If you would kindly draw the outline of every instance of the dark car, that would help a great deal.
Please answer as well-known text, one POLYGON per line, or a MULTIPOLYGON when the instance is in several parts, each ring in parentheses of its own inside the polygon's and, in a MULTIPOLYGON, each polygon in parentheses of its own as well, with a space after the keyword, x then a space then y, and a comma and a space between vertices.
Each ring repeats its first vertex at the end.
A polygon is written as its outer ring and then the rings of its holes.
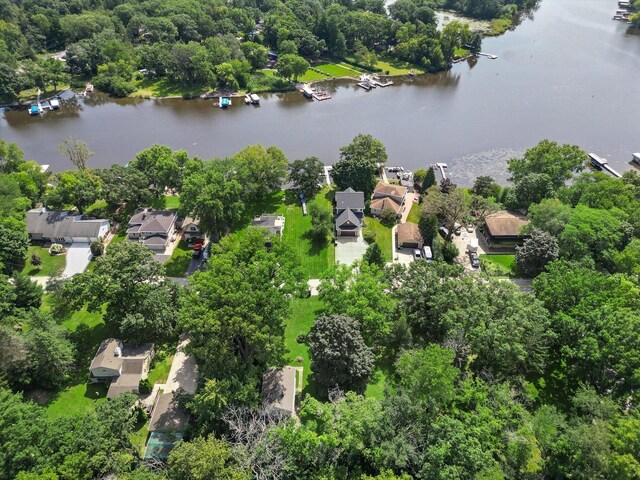
POLYGON ((469 257, 471 262, 471 266, 474 268, 479 268, 480 264, 478 255, 474 252, 469 252, 469 257))
POLYGON ((203 251, 203 247, 202 243, 196 243, 194 246, 194 247, 192 255, 193 258, 198 258, 202 255, 203 251))

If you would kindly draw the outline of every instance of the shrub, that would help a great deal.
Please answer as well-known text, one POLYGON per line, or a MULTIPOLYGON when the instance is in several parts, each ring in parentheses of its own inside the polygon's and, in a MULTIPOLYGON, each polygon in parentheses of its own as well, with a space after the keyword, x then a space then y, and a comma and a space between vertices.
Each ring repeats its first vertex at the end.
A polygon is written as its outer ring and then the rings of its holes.
POLYGON ((93 256, 101 256, 104 252, 104 243, 100 240, 91 243, 90 248, 90 250, 93 256))
POLYGON ((150 382, 146 377, 145 379, 141 379, 139 383, 139 393, 142 394, 147 394, 151 393, 153 387, 150 382))
POLYGON ((31 259, 31 264, 35 267, 39 269, 43 268, 42 267, 42 262, 41 257, 36 254, 32 254, 31 259))
POLYGON ((459 250, 456 245, 452 242, 446 242, 442 249, 442 253, 444 260, 450 263, 459 255, 459 250))
POLYGON ((375 232, 368 230, 363 233, 363 237, 364 239, 369 245, 375 242, 376 236, 375 232))
POLYGON ((63 245, 62 245, 58 243, 55 243, 51 245, 49 249, 49 253, 53 255, 63 253, 65 249, 64 249, 63 245))
POLYGON ((390 209, 386 209, 382 212, 381 216, 381 220, 380 220, 382 224, 383 225, 387 227, 392 227, 397 221, 397 217, 394 211, 390 209))

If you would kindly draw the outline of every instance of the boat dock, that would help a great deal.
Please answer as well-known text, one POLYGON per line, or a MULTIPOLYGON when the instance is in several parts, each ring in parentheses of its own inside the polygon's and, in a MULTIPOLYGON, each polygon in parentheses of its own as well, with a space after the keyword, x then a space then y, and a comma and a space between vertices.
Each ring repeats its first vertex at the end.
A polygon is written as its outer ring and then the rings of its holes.
POLYGON ((316 90, 312 95, 313 98, 319 101, 321 101, 331 99, 331 95, 326 91, 318 90, 316 90))
POLYGON ((442 180, 446 180, 447 177, 446 176, 445 169, 448 168, 447 164, 445 163, 437 163, 431 166, 433 167, 439 171, 442 180))
POLYGON ((326 184, 327 186, 331 186, 331 176, 332 166, 328 165, 329 166, 324 166, 324 173, 326 184))
POLYGON ((356 84, 367 91, 377 87, 381 87, 382 88, 393 85, 393 81, 390 80, 385 82, 384 83, 380 81, 379 77, 375 76, 371 76, 364 74, 360 76, 360 81, 356 84))
POLYGON ((608 165, 608 161, 605 159, 593 153, 589 153, 590 162, 593 168, 597 170, 609 172, 613 176, 617 178, 622 178, 622 175, 608 165))
POLYGON ((497 55, 490 54, 482 52, 478 52, 475 54, 479 56, 483 56, 487 57, 491 59, 496 59, 498 58, 497 55))

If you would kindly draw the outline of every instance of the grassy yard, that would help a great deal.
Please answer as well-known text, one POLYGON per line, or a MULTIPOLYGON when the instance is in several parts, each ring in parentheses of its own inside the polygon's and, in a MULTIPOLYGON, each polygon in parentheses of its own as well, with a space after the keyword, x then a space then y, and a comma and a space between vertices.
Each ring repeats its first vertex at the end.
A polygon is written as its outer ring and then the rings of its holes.
POLYGON ((180 206, 180 195, 166 195, 156 199, 152 202, 151 207, 157 210, 177 210, 180 206))
POLYGON ((365 219, 365 224, 363 230, 363 234, 368 231, 375 233, 375 241, 378 243, 382 250, 386 261, 391 262, 393 258, 392 245, 392 229, 381 224, 379 220, 367 216, 365 219))
POLYGON ((504 33, 512 27, 513 23, 511 18, 500 18, 491 20, 491 30, 486 35, 492 36, 496 36, 500 35, 504 33))
POLYGON ((376 368, 369 382, 365 391, 365 397, 380 400, 384 398, 384 391, 387 379, 387 375, 384 370, 380 368, 376 368))
MULTIPOLYGON (((44 99, 57 95, 66 90, 70 88, 70 86, 66 84, 58 85, 56 90, 52 85, 46 86, 45 90, 41 92, 41 98, 44 99)), ((24 102, 37 99, 38 87, 33 88, 21 91, 18 96, 18 102, 24 102)))
POLYGON ((407 222, 418 223, 419 223, 421 214, 422 208, 418 203, 414 202, 413 201, 411 208, 411 209, 407 218, 407 222))
POLYGON ((291 314, 285 326, 285 343, 286 347, 289 352, 286 357, 286 360, 289 365, 303 367, 303 389, 311 390, 308 384, 308 377, 311 372, 308 348, 305 344, 301 344, 297 342, 297 336, 307 334, 310 330, 317 316, 317 313, 322 306, 322 302, 316 297, 310 297, 299 299, 295 298, 291 300, 291 314), (297 362, 298 357, 302 358, 302 362, 297 362))
POLYGON ((193 249, 187 245, 187 244, 184 240, 180 240, 179 244, 175 248, 169 260, 164 264, 167 276, 174 277, 185 277, 187 269, 191 261, 193 249))
POLYGON ((36 246, 29 246, 26 259, 26 264, 22 271, 23 274, 34 276, 52 276, 58 272, 64 270, 66 263, 66 255, 50 255, 47 248, 36 246), (34 254, 38 255, 42 261, 40 270, 31 264, 31 256, 34 254))
POLYGON ((136 90, 128 96, 135 97, 149 98, 156 97, 184 97, 191 98, 199 95, 209 90, 207 87, 184 87, 171 83, 167 78, 155 79, 144 78, 144 79, 136 81, 136 90))
MULTIPOLYGON (((285 216, 285 226, 283 234, 283 241, 290 245, 292 249, 298 253, 302 263, 302 267, 308 278, 317 278, 325 271, 335 263, 335 247, 331 241, 321 244, 313 241, 310 236, 311 224, 311 217, 303 215, 301 206, 296 198, 290 198, 284 201, 285 192, 279 192, 258 205, 248 205, 244 215, 244 226, 240 231, 246 230, 251 221, 256 215, 267 214, 280 214, 285 216)), ((323 189, 313 200, 331 205, 329 198, 331 192, 327 189, 323 189)))
POLYGON ((480 255, 481 267, 484 272, 492 276, 516 276, 516 269, 515 254, 483 254, 485 255, 480 255))
POLYGON ((340 77, 351 77, 358 76, 359 72, 352 69, 348 67, 332 63, 327 63, 318 65, 315 68, 328 75, 339 78, 340 77))
POLYGON ((310 69, 308 69, 303 76, 298 77, 298 81, 304 83, 313 81, 317 81, 326 80, 330 78, 329 76, 315 71, 310 69))

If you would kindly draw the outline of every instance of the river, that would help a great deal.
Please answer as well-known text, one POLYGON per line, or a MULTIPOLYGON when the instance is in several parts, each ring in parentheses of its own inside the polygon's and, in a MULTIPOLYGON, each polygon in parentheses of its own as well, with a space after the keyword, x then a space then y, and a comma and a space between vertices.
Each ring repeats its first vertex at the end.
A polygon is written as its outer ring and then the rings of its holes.
POLYGON ((543 0, 537 9, 524 15, 516 29, 496 38, 486 38, 482 50, 498 56, 496 60, 484 58, 454 65, 451 70, 439 74, 394 79, 395 86, 366 92, 349 82, 337 82, 327 86, 334 98, 321 102, 308 102, 299 93, 265 94, 259 107, 245 106, 239 99, 229 110, 214 109, 212 101, 168 99, 164 100, 112 99, 102 96, 68 101, 62 110, 31 119, 24 111, 6 111, 0 119, 0 137, 19 144, 28 158, 50 166, 55 171, 72 167, 56 153, 56 143, 70 135, 86 141, 95 153, 89 164, 96 168, 129 161, 137 152, 157 142, 206 158, 228 156, 250 144, 275 145, 283 149, 291 160, 313 155, 330 164, 339 159, 339 149, 359 133, 369 133, 385 142, 389 155, 389 163, 416 169, 437 162, 446 162, 454 182, 468 186, 478 174, 489 174, 505 182, 505 161, 544 138, 575 144, 608 158, 613 167, 621 171, 632 168, 629 163, 633 151, 640 151, 640 36, 629 35, 625 23, 611 20, 617 2, 613 0, 543 0))

